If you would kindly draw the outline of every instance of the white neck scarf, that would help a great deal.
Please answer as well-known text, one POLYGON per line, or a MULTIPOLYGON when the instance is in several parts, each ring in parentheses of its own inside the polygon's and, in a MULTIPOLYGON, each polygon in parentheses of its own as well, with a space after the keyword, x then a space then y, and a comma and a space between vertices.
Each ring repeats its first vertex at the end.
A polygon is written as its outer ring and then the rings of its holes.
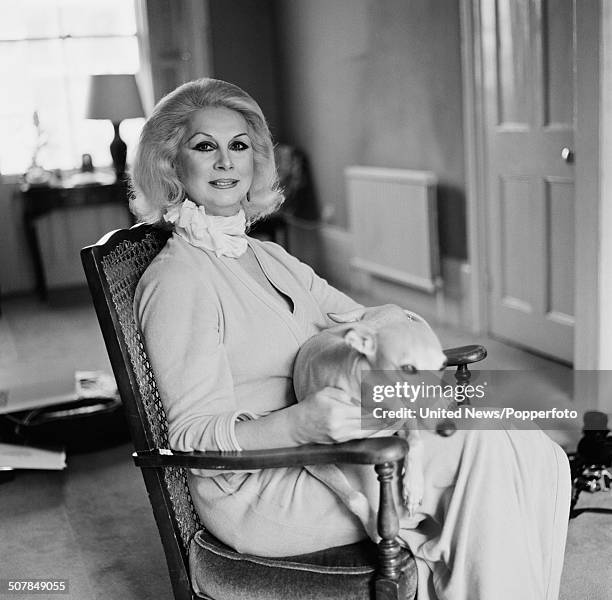
POLYGON ((175 232, 194 246, 213 251, 217 257, 224 256, 235 258, 240 257, 247 250, 247 241, 245 235, 246 220, 244 211, 242 207, 237 214, 230 216, 215 216, 207 214, 203 206, 198 205, 187 199, 180 204, 172 206, 166 211, 163 217, 165 221, 173 224, 175 232))

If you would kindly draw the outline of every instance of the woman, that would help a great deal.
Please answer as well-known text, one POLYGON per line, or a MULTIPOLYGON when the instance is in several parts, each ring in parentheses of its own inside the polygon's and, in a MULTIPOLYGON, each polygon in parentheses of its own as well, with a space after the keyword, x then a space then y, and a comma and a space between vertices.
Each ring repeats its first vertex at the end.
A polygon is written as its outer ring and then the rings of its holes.
MULTIPOLYGON (((245 236, 245 227, 274 210, 283 199, 278 187, 270 134, 260 108, 250 96, 232 84, 206 78, 183 85, 160 101, 143 130, 133 172, 134 197, 131 208, 142 221, 172 223, 174 234, 140 280, 135 299, 135 311, 168 418, 170 446, 177 450, 247 450, 344 441, 362 435, 359 410, 342 391, 327 387, 296 405, 291 378, 292 362, 300 345, 320 328, 331 325, 326 315, 360 307, 278 246, 245 236)), ((459 432, 447 439, 424 432, 427 486, 421 512, 414 518, 402 517, 402 538, 413 549, 419 568, 419 597, 463 599, 556 598, 563 558, 569 497, 567 460, 560 449, 540 432, 459 432)), ((326 486, 300 467, 242 472, 193 471, 190 476, 191 495, 207 529, 238 551, 270 556, 294 555, 358 541, 367 536, 360 522, 326 486)), ((371 479, 361 485, 373 504, 378 490, 372 469, 371 479)))

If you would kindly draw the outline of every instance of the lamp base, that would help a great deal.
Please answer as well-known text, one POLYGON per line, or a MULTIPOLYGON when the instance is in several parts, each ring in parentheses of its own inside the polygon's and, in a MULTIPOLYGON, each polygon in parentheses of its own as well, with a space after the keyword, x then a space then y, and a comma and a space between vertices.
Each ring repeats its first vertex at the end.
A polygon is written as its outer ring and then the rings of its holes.
POLYGON ((123 179, 125 175, 127 151, 127 146, 120 137, 119 130, 120 122, 113 122, 114 132, 114 137, 110 145, 110 151, 113 162, 113 167, 115 171, 117 179, 119 180, 123 179))

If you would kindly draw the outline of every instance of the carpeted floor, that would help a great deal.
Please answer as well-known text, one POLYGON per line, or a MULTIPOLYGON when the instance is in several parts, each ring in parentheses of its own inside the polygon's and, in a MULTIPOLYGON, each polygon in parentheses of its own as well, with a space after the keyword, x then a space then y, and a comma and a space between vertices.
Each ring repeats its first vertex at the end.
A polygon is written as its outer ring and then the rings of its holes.
MULTIPOLYGON (((171 600, 172 594, 162 549, 141 477, 131 462, 131 446, 126 444, 98 452, 69 456, 67 471, 62 472, 22 471, 11 481, 0 484, 0 502, 3 509, 0 518, 0 578, 69 578, 71 600, 171 600)), ((565 564, 560 600, 609 600, 612 596, 612 514, 584 513, 570 522, 565 564)), ((583 494, 578 507, 612 507, 612 493, 583 494)))
MULTIPOLYGON (((141 477, 131 461, 129 443, 96 452, 69 456, 67 470, 60 472, 22 471, 11 481, 0 484, 0 578, 49 577, 70 579, 70 594, 66 597, 76 600, 120 599, 125 600, 170 600, 172 596, 164 556, 141 477)), ((75 369, 110 369, 90 303, 42 305, 32 298, 4 301, 0 329, 0 389, 28 382, 42 382, 60 379, 69 389, 75 369)), ((561 600, 610 600, 612 596, 612 514, 584 513, 570 522, 561 600)), ((491 340, 480 339, 490 350, 493 369, 500 363, 511 368, 522 368, 526 365, 545 365, 559 376, 563 376, 564 368, 491 340)), ((612 507, 612 493, 582 494, 579 506, 612 507)), ((445 347, 475 341, 470 337, 454 330, 440 329, 445 347)), ((568 448, 575 447, 576 434, 565 434, 568 448)))
MULTIPOLYGON (((610 600, 612 596, 612 512, 604 514, 593 512, 584 512, 570 522, 568 536, 565 562, 561 589, 560 600, 610 600)), ((592 494, 581 494, 577 508, 603 508, 612 511, 612 492, 599 492, 592 494)))
POLYGON ((162 548, 140 473, 131 463, 131 445, 124 445, 94 453, 69 456, 67 469, 62 472, 24 471, 17 474, 14 480, 0 484, 0 535, 1 543, 0 578, 49 578, 69 580, 69 596, 50 596, 75 600, 169 600, 173 598, 162 548))

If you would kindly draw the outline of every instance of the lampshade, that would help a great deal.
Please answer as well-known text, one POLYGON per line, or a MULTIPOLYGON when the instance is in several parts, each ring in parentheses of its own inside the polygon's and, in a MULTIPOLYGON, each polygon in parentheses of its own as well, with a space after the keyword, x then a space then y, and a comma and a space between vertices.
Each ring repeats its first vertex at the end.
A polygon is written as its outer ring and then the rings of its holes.
POLYGON ((144 117, 144 110, 134 74, 101 74, 91 76, 86 116, 89 119, 106 119, 118 124, 122 119, 144 117))

